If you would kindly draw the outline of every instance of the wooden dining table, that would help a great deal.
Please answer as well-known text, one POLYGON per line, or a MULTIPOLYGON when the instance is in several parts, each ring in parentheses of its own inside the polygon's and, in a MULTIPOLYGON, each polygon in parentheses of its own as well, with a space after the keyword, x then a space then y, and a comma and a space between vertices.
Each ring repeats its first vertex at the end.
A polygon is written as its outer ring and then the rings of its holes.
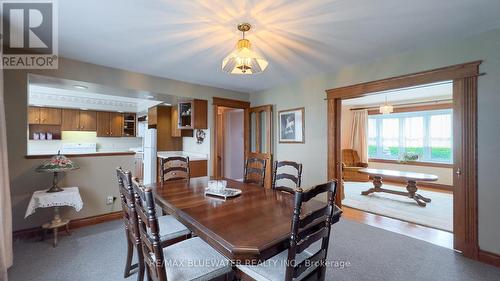
MULTIPOLYGON (((242 193, 234 198, 222 199, 205 194, 205 189, 208 185, 209 177, 201 177, 188 180, 180 180, 147 185, 153 189, 156 202, 165 212, 174 216, 189 228, 197 235, 228 258, 234 262, 249 263, 257 263, 265 260, 288 248, 291 230, 291 222, 294 205, 294 195, 265 188, 255 185, 227 179, 227 187, 241 189, 242 193)), ((303 205, 302 214, 307 214, 326 206, 325 202, 312 200, 303 205)), ((334 220, 338 221, 341 211, 336 209, 334 220)), ((318 220, 315 225, 319 225, 325 221, 318 220)))

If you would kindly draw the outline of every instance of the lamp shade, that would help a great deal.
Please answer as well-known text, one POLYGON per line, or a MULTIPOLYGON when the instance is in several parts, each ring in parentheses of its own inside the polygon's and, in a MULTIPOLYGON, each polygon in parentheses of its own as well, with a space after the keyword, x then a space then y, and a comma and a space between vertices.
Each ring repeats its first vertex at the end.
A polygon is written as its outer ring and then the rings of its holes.
POLYGON ((55 155, 50 159, 46 161, 45 161, 38 167, 36 169, 37 172, 61 172, 73 170, 81 168, 79 166, 79 165, 72 161, 68 158, 58 153, 59 154, 55 155))
POLYGON ((251 49, 250 41, 246 39, 239 40, 235 50, 224 59, 222 63, 222 71, 232 74, 254 74, 262 72, 267 68, 268 62, 251 49))

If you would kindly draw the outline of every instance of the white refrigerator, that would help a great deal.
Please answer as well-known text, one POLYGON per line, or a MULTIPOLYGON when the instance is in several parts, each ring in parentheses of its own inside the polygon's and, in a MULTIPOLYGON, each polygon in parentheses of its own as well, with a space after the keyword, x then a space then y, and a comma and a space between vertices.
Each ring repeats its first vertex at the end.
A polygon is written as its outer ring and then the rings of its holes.
POLYGON ((143 162, 144 166, 143 181, 144 184, 148 184, 156 182, 157 168, 157 129, 146 129, 144 133, 143 140, 143 162))

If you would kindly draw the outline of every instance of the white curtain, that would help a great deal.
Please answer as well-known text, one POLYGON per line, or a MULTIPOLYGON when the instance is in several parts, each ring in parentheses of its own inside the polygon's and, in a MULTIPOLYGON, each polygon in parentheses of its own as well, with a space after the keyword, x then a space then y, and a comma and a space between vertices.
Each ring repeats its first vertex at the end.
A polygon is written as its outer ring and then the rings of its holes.
POLYGON ((352 147, 352 149, 356 150, 360 158, 360 162, 367 163, 368 161, 367 134, 368 126, 368 112, 365 108, 365 110, 355 110, 353 114, 352 124, 351 129, 351 138, 350 142, 352 147))
POLYGON ((11 206, 10 189, 8 167, 7 151, 6 128, 5 105, 3 89, 3 71, 0 69, 0 280, 7 280, 7 269, 13 264, 12 243, 12 227, 11 206))

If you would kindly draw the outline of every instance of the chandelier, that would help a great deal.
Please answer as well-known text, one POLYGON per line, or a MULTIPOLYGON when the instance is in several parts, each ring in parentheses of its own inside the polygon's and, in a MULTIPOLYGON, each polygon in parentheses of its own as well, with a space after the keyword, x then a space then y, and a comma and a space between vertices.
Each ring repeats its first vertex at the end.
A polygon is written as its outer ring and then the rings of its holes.
POLYGON ((388 114, 392 113, 394 109, 392 105, 390 105, 387 101, 387 97, 386 95, 384 105, 380 106, 379 111, 382 114, 388 114))
POLYGON ((268 66, 268 61, 266 60, 251 49, 251 44, 249 40, 245 38, 245 33, 251 29, 251 25, 247 23, 242 23, 237 26, 237 29, 243 33, 242 39, 238 40, 236 47, 236 49, 225 58, 222 63, 222 70, 227 73, 234 74, 254 74, 263 72, 268 66))

